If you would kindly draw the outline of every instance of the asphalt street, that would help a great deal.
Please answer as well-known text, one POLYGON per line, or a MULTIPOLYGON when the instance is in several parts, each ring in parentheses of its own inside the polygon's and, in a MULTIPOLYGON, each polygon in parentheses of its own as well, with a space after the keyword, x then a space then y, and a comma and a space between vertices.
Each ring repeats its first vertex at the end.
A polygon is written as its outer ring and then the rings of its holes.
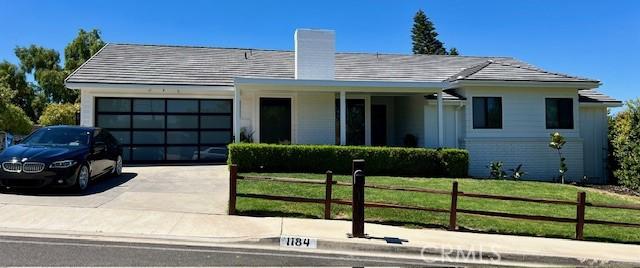
POLYGON ((315 253, 312 251, 307 252, 274 250, 216 247, 185 246, 154 244, 128 243, 48 238, 0 236, 0 266, 352 266, 424 266, 429 264, 418 260, 391 259, 385 258, 315 253))

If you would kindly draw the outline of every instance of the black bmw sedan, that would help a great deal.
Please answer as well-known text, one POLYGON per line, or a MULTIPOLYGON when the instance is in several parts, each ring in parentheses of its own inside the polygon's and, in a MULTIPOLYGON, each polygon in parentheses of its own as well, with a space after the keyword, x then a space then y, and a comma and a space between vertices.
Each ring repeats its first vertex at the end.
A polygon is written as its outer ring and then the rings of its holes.
POLYGON ((107 130, 91 127, 63 126, 52 126, 36 130, 17 144, 7 148, 0 154, 0 162, 2 167, 0 171, 0 186, 16 188, 38 188, 48 186, 64 188, 74 188, 79 191, 85 190, 91 180, 103 175, 120 175, 122 171, 122 149, 118 142, 107 130))

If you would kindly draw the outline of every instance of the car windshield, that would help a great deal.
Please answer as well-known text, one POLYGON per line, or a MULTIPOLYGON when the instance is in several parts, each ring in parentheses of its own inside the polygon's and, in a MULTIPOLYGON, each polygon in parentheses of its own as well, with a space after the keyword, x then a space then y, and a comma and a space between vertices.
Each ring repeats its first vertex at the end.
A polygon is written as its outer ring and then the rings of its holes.
POLYGON ((85 146, 89 144, 89 140, 91 136, 91 132, 83 129, 65 128, 44 128, 38 130, 23 140, 20 144, 31 145, 60 146, 85 146))

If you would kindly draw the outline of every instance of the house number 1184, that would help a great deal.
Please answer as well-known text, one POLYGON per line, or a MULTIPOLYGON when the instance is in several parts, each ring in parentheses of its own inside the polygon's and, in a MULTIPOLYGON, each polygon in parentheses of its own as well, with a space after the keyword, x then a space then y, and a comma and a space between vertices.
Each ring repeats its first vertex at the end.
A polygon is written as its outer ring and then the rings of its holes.
POLYGON ((317 248, 317 239, 313 238, 302 237, 288 236, 282 236, 280 239, 280 246, 283 247, 307 248, 317 248))

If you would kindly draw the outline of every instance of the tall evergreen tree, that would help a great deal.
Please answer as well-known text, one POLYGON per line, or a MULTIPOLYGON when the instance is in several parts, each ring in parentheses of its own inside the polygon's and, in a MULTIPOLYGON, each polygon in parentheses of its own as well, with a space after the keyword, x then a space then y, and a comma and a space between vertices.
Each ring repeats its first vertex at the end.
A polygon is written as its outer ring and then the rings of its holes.
POLYGON ((459 53, 457 49, 458 48, 453 47, 455 48, 451 48, 448 54, 454 56, 460 55, 459 54, 459 53))
POLYGON ((100 30, 94 29, 90 32, 80 29, 76 38, 67 45, 64 52, 65 60, 65 64, 64 69, 71 72, 76 69, 93 55, 99 51, 106 43, 101 39, 100 30))
POLYGON ((427 54, 446 55, 447 51, 444 46, 442 42, 437 39, 438 34, 435 29, 435 27, 426 15, 423 10, 420 9, 414 16, 414 23, 412 31, 412 35, 413 51, 414 54, 427 54))

